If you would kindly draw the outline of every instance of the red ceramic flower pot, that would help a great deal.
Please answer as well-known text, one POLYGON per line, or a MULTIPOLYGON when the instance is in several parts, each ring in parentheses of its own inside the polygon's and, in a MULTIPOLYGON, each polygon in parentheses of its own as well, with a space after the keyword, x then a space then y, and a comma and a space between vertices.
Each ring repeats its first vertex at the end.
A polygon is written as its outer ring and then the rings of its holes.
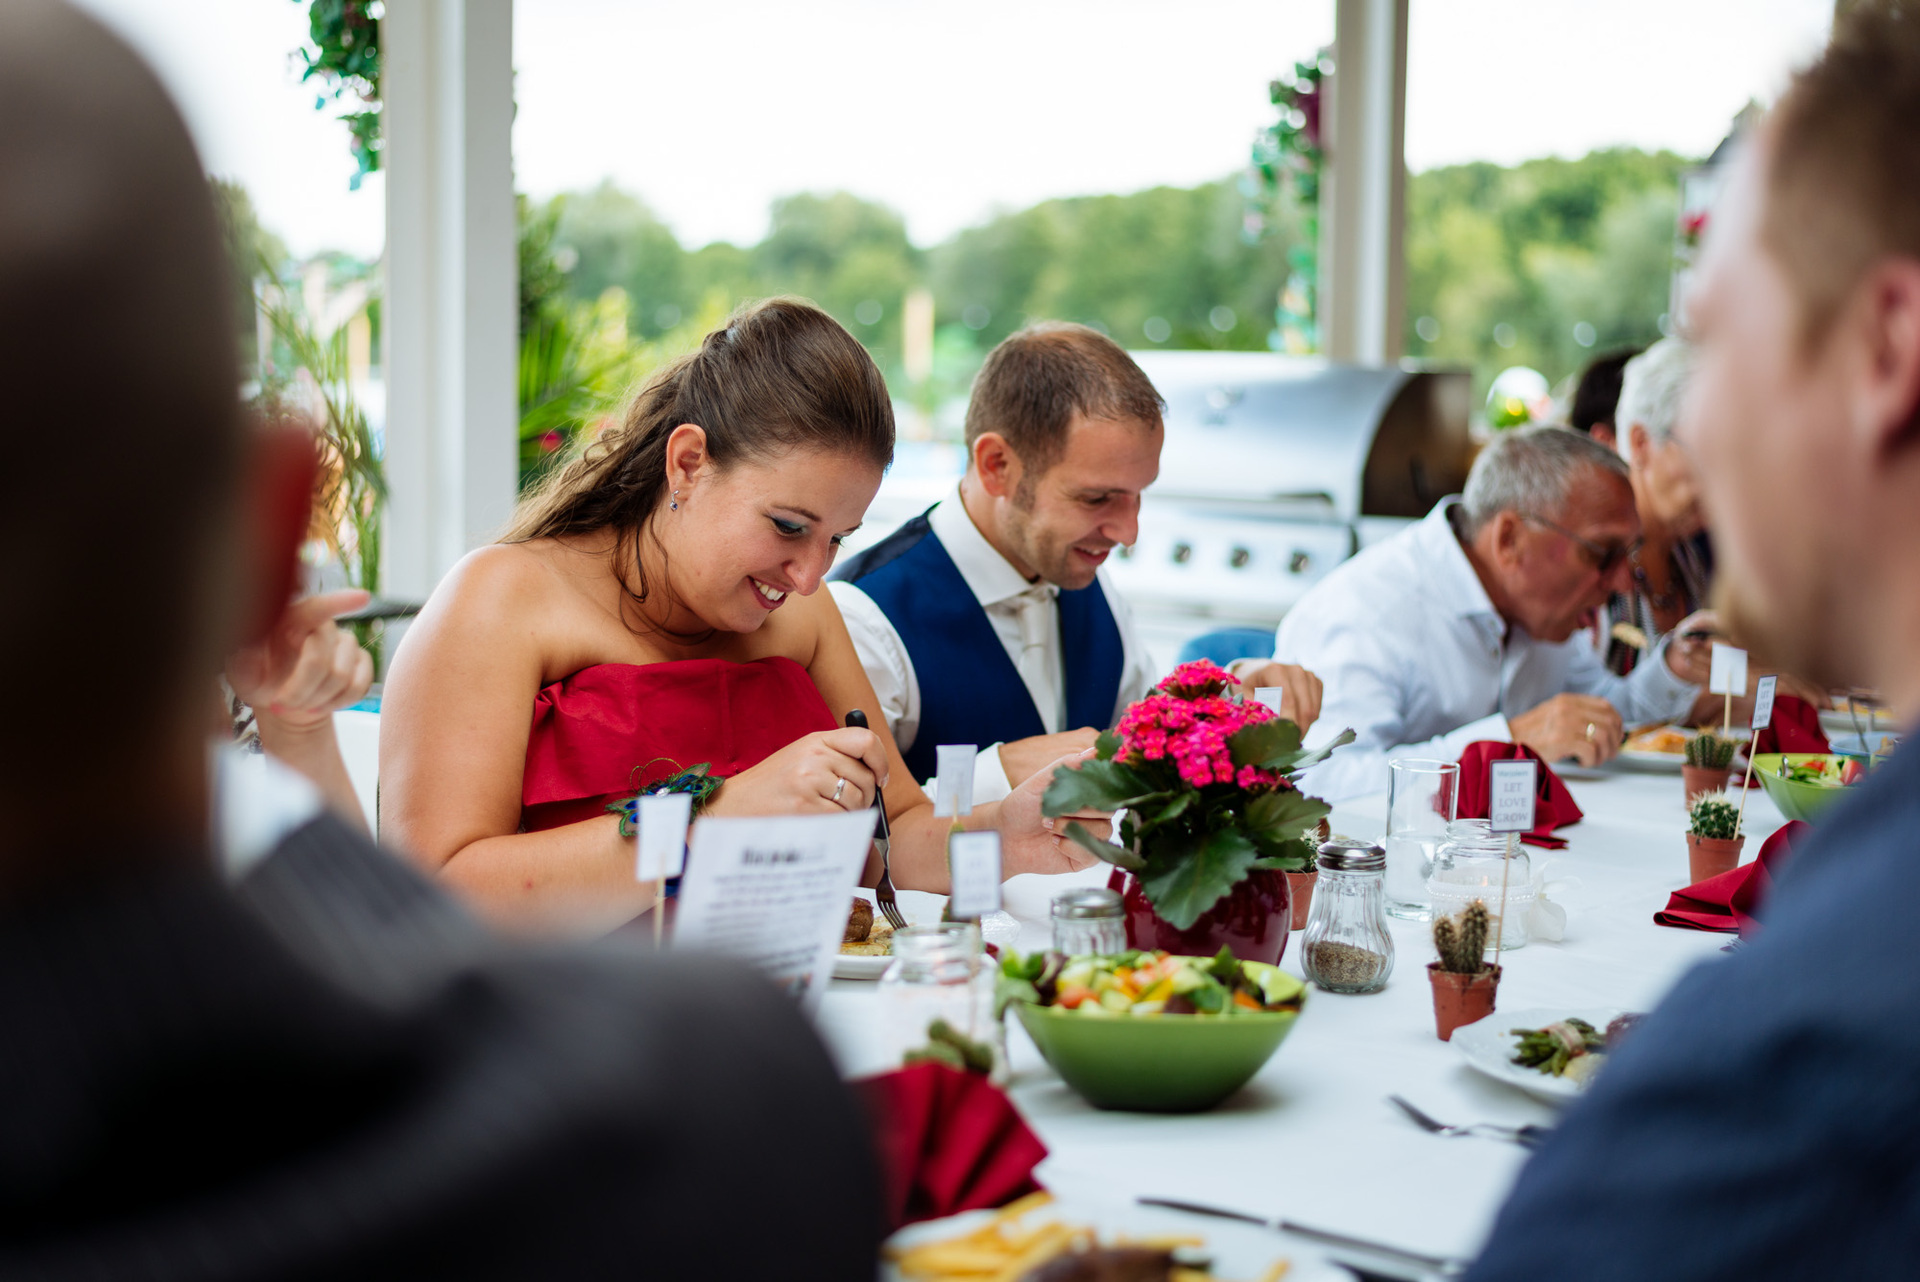
POLYGON ((1696 884, 1729 871, 1738 865, 1745 836, 1730 838, 1708 838, 1689 832, 1687 838, 1689 857, 1689 871, 1692 882, 1696 884))
POLYGON ((1301 872, 1284 872, 1288 885, 1291 902, 1291 930, 1298 931, 1304 929, 1310 912, 1313 889, 1317 879, 1317 867, 1301 872))
POLYGON ((1436 1033, 1440 1040, 1449 1041, 1457 1029, 1485 1018, 1493 1012, 1502 968, 1490 965, 1477 975, 1458 974, 1441 970, 1438 962, 1428 964, 1433 997, 1436 1033))
POLYGON ((1179 955, 1212 956, 1224 946, 1230 948, 1236 958, 1278 964, 1285 950, 1291 925, 1291 901, 1287 877, 1282 873, 1256 869, 1187 930, 1178 930, 1157 915, 1135 876, 1127 874, 1123 891, 1128 945, 1137 949, 1158 949, 1179 955))
POLYGON ((1689 765, 1684 765, 1682 769, 1683 787, 1685 804, 1690 807, 1698 796, 1704 793, 1726 790, 1729 785, 1731 770, 1689 765))

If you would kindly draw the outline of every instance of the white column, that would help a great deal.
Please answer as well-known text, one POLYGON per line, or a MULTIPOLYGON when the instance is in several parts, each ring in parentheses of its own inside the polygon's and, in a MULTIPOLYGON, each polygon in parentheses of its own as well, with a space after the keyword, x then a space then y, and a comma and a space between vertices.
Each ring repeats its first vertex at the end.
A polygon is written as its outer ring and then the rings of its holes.
POLYGON ((517 489, 517 267, 511 148, 512 98, 512 0, 387 0, 383 25, 382 121, 387 200, 385 332, 388 388, 385 444, 390 497, 385 525, 383 595, 423 600, 454 561, 490 537, 511 513, 517 489))
POLYGON ((1335 68, 1326 102, 1326 163, 1322 177, 1318 309, 1322 351, 1334 360, 1376 365, 1395 363, 1401 355, 1404 305, 1405 97, 1409 0, 1336 0, 1335 68))

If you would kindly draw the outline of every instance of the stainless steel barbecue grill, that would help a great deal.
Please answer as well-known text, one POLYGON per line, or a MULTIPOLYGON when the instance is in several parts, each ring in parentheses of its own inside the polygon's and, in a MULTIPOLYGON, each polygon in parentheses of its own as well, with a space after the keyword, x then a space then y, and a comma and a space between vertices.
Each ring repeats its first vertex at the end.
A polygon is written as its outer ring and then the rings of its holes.
POLYGON ((1466 371, 1421 371, 1336 365, 1318 359, 1235 352, 1132 352, 1167 402, 1167 432, 1159 478, 1143 497, 1139 540, 1108 563, 1115 582, 1130 601, 1156 653, 1200 631, 1221 626, 1272 627, 1311 585, 1361 548, 1426 514, 1437 500, 1462 488, 1473 453, 1468 431, 1469 381, 1466 371))

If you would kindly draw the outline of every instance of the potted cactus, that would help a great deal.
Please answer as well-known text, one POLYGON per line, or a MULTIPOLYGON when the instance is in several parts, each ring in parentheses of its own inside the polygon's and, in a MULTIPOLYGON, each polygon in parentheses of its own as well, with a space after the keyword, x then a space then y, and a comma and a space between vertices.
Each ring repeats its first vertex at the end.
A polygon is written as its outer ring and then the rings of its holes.
POLYGON ((1724 792, 1709 792, 1693 800, 1689 813, 1690 821, 1687 835, 1691 881, 1697 883, 1737 867, 1745 837, 1738 835, 1739 810, 1724 792))
POLYGON ((1483 901, 1476 900, 1453 916, 1436 916, 1432 929, 1439 960, 1428 966, 1433 995, 1436 1035, 1443 1041, 1449 1040, 1456 1029, 1486 1017, 1493 1012, 1501 968, 1486 962, 1485 955, 1490 929, 1489 914, 1483 901))
POLYGON ((1726 789, 1731 771, 1731 763, 1738 744, 1707 731, 1692 738, 1685 744, 1685 763, 1682 768, 1684 796, 1689 807, 1700 794, 1726 789))

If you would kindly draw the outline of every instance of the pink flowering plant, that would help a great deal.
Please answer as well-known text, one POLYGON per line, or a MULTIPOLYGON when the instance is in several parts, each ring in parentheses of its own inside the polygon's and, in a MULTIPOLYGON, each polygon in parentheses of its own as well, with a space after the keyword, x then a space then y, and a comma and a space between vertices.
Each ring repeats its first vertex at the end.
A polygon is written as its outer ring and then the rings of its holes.
POLYGON ((1069 823, 1064 833, 1096 856, 1134 873, 1157 914, 1177 929, 1186 930, 1255 870, 1302 871, 1309 867, 1314 848, 1309 835, 1331 807, 1297 790, 1296 775, 1355 737, 1350 729, 1319 750, 1303 750, 1301 728, 1254 700, 1237 697, 1231 676, 1203 659, 1180 666, 1143 699, 1127 708, 1115 731, 1100 735, 1095 758, 1072 770, 1059 771, 1043 796, 1043 811, 1049 818, 1086 810, 1125 812, 1118 847, 1097 839, 1078 823, 1069 823))

